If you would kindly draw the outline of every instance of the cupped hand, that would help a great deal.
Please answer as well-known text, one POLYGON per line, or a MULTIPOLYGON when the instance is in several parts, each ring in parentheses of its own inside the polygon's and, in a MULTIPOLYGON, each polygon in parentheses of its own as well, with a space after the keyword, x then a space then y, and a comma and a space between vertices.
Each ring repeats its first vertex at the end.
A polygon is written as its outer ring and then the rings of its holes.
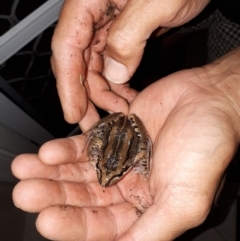
POLYGON ((21 155, 14 160, 12 168, 14 175, 22 180, 15 188, 13 194, 14 203, 20 208, 29 212, 40 212, 37 222, 37 227, 41 234, 51 240, 127 240, 171 241, 189 229, 202 223, 207 216, 224 173, 236 150, 239 142, 239 111, 237 111, 239 99, 233 90, 237 90, 237 81, 229 85, 231 79, 229 73, 224 77, 216 71, 220 66, 214 65, 183 71, 171 75, 153 84, 140 93, 131 104, 130 111, 137 114, 142 120, 154 144, 149 183, 142 179, 141 175, 130 171, 118 184, 108 188, 102 188, 96 180, 95 170, 91 168, 85 151, 86 135, 52 141, 43 145, 38 155, 21 155))

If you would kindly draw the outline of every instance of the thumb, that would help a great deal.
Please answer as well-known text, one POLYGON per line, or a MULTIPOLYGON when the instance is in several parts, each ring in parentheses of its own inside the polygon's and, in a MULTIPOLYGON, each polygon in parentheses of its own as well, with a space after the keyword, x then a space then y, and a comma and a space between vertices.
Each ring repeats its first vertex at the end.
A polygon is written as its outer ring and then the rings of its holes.
POLYGON ((188 195, 184 196, 185 202, 182 202, 182 197, 179 198, 179 190, 181 188, 176 187, 171 194, 166 198, 164 195, 163 199, 168 199, 166 203, 162 202, 156 203, 149 207, 127 232, 122 235, 118 241, 146 241, 144 240, 153 241, 170 241, 174 240, 186 231, 199 225, 204 221, 209 211, 210 203, 202 202, 204 203, 199 203, 198 202, 199 206, 196 205, 197 203, 193 201, 193 205, 190 205, 190 209, 188 209, 187 202, 189 202, 188 198, 194 199, 194 195, 189 192, 188 195))
POLYGON ((155 0, 151 1, 141 0, 136 1, 134 0, 129 0, 121 13, 113 22, 109 30, 107 42, 107 46, 105 58, 105 63, 103 74, 108 81, 118 84, 126 83, 133 75, 141 60, 146 43, 146 41, 154 30, 160 27, 167 28, 175 27, 188 21, 198 14, 206 5, 210 0, 197 0, 193 1, 185 0, 178 1, 172 0, 155 0))

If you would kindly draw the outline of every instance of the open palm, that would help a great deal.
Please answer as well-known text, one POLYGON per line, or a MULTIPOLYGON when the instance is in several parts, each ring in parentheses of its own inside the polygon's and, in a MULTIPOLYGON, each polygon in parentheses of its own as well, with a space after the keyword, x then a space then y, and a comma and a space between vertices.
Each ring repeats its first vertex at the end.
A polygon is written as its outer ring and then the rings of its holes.
POLYGON ((43 236, 53 240, 151 240, 172 240, 188 229, 200 224, 206 218, 224 172, 234 154, 238 144, 237 131, 231 119, 231 115, 233 108, 231 102, 208 76, 203 68, 199 68, 175 73, 151 85, 138 95, 130 105, 130 112, 135 113, 141 118, 154 144, 150 179, 147 183, 141 176, 132 171, 123 178, 118 184, 108 188, 103 188, 98 184, 95 171, 89 164, 85 146, 86 140, 86 135, 51 141, 43 145, 38 155, 21 155, 14 160, 12 167, 13 173, 22 180, 15 188, 13 195, 15 204, 22 209, 29 212, 40 212, 37 222, 37 228, 43 236))

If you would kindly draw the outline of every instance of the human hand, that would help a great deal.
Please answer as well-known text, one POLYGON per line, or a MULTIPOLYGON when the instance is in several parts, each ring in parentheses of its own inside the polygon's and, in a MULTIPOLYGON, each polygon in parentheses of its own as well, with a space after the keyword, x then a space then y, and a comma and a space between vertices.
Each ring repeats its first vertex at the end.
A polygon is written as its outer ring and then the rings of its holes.
POLYGON ((130 112, 136 113, 142 120, 145 125, 154 144, 153 158, 149 183, 142 180, 141 176, 130 172, 118 184, 108 188, 101 188, 96 180, 96 173, 85 160, 86 156, 83 152, 86 137, 84 135, 50 142, 44 145, 41 149, 38 156, 28 155, 23 155, 16 158, 12 166, 13 174, 22 180, 15 188, 13 194, 14 203, 20 208, 29 212, 40 212, 37 222, 37 228, 43 236, 55 240, 146 240, 153 241, 158 240, 171 241, 187 230, 202 223, 207 216, 225 170, 232 158, 238 146, 240 129, 239 116, 240 97, 238 76, 240 76, 239 69, 239 49, 238 56, 231 54, 224 59, 207 66, 179 72, 169 76, 151 85, 138 95, 131 104, 130 112), (139 218, 135 207, 143 211, 148 207, 139 218))
POLYGON ((125 232, 134 221, 152 204, 152 198, 149 192, 149 186, 142 176, 136 174, 132 171, 120 182, 116 185, 106 188, 100 186, 97 180, 96 172, 89 162, 86 145, 89 133, 64 139, 59 139, 45 143, 41 148, 38 155, 30 154, 19 155, 13 162, 12 167, 13 172, 18 178, 22 180, 15 188, 13 194, 15 205, 27 212, 40 212, 37 223, 37 228, 43 235, 51 240, 71 240, 75 240, 75 234, 74 227, 71 223, 76 221, 76 232, 82 225, 82 229, 77 236, 80 241, 86 234, 88 240, 104 240, 108 237, 111 241, 116 235, 120 235, 125 232), (118 233, 111 233, 114 228, 118 229, 118 233), (62 233, 62 225, 66 226, 63 230, 67 231, 62 233), (99 226, 97 232, 95 223, 99 226), (89 221, 92 228, 89 230, 89 221), (72 226, 69 230, 66 225, 72 226), (88 236, 86 232, 90 232, 88 236))
POLYGON ((53 70, 56 77, 58 90, 62 106, 66 120, 71 123, 79 122, 85 116, 81 123, 84 131, 88 129, 98 118, 97 114, 90 100, 99 107, 110 112, 116 112, 120 111, 127 114, 129 110, 128 104, 133 100, 137 92, 124 83, 128 81, 135 71, 142 57, 146 41, 154 30, 161 27, 160 33, 166 32, 166 28, 170 28, 178 26, 190 20, 200 12, 207 4, 210 0, 187 0, 177 1, 162 0, 146 1, 142 0, 136 1, 117 0, 113 1, 104 0, 90 1, 82 1, 66 0, 57 26, 53 37, 52 46, 53 53, 51 61, 53 70))
POLYGON ((98 116, 90 100, 99 107, 110 112, 123 111, 126 115, 129 109, 128 104, 135 96, 137 92, 129 88, 127 84, 114 89, 115 93, 111 91, 111 84, 107 83, 101 74, 103 69, 103 56, 105 52, 107 34, 110 26, 115 18, 122 10, 125 4, 126 0, 107 1, 109 0, 85 1, 81 0, 77 1, 73 0, 66 0, 61 13, 58 24, 55 30, 52 42, 52 46, 53 54, 51 59, 52 67, 54 73, 57 81, 57 87, 65 117, 68 122, 73 123, 79 122, 86 114, 86 118, 81 123, 85 132, 97 120, 98 116), (120 89, 123 97, 121 97, 117 94, 120 89))
POLYGON ((154 35, 160 35, 175 27, 180 26, 192 19, 200 13, 210 1, 208 0, 183 0, 179 1, 169 0, 155 0, 151 1, 139 0, 140 1, 129 0, 121 13, 112 24, 108 34, 107 43, 107 48, 105 56, 105 65, 103 73, 107 80, 116 84, 122 84, 127 82, 133 75, 141 60, 147 40, 154 32, 154 35))

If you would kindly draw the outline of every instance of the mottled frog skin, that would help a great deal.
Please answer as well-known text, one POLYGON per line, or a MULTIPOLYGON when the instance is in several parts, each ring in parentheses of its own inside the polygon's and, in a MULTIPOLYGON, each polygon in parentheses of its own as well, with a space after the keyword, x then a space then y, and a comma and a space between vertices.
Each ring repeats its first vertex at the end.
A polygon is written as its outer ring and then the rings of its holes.
POLYGON ((88 150, 89 158, 91 163, 96 169, 98 180, 101 186, 106 187, 111 186, 115 184, 134 167, 138 164, 138 169, 143 175, 146 180, 149 176, 149 169, 152 146, 150 138, 141 120, 134 114, 130 114, 129 118, 122 113, 115 113, 110 115, 109 115, 102 119, 90 129, 90 132, 88 150))

